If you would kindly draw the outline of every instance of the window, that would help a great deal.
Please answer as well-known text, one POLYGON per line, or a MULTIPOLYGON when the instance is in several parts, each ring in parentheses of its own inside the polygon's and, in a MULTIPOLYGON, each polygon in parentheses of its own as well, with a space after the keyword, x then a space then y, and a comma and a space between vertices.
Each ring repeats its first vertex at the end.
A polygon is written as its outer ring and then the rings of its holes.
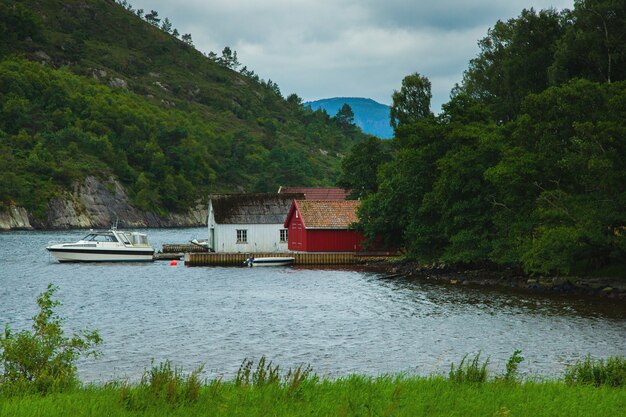
POLYGON ((247 229, 237 229, 236 232, 236 239, 237 237, 236 243, 247 243, 247 229))
POLYGON ((288 229, 280 229, 280 242, 284 242, 283 243, 288 241, 288 229))

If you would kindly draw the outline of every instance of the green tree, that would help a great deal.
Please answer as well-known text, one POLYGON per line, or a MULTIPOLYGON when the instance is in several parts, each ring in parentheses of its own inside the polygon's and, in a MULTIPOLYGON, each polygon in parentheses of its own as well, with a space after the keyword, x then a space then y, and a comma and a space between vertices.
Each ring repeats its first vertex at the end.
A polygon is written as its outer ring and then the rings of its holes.
POLYGON ((515 124, 512 135, 500 162, 485 173, 487 177, 498 189, 497 197, 505 214, 498 222, 502 236, 513 229, 517 238, 519 258, 528 272, 559 273, 582 272, 597 269, 612 264, 624 264, 625 246, 620 227, 626 222, 624 183, 626 174, 619 167, 626 156, 626 151, 620 138, 626 133, 622 118, 626 111, 626 83, 601 84, 578 80, 527 98, 523 106, 523 114, 515 124))
POLYGON ((194 46, 193 45, 192 35, 190 33, 186 33, 181 36, 181 40, 186 44, 190 46, 194 46))
POLYGON ((162 21, 161 26, 161 30, 162 30, 167 33, 170 33, 172 30, 172 24, 170 20, 167 17, 162 21))
POLYGON ((228 45, 222 51, 222 56, 218 59, 218 63, 228 68, 235 70, 241 65, 237 57, 237 52, 232 50, 228 45))
POLYGON ((403 124, 410 124, 420 120, 431 116, 430 103, 432 97, 430 81, 425 77, 417 73, 415 73, 405 77, 402 81, 402 86, 400 91, 394 90, 392 97, 393 102, 390 111, 390 125, 395 128, 403 124))
POLYGON ((46 291, 37 297, 37 301, 40 311, 33 319, 33 331, 23 331, 14 333, 8 323, 5 328, 4 335, 0 335, 0 359, 2 363, 2 373, 0 373, 0 389, 9 391, 22 392, 37 392, 45 394, 54 391, 61 391, 75 386, 78 382, 77 377, 76 361, 81 354, 97 356, 98 352, 95 348, 101 343, 101 339, 97 331, 85 331, 75 334, 70 338, 66 337, 62 328, 62 320, 54 310, 62 303, 52 297, 59 288, 49 284, 46 291))
POLYGON ((34 40, 38 40, 42 38, 41 23, 40 19, 26 6, 19 2, 12 1, 7 3, 3 1, 0 5, 0 39, 3 39, 0 43, 0 53, 5 52, 9 49, 9 45, 14 42, 21 41, 29 37, 34 40))
POLYGON ((158 12, 154 10, 151 10, 150 13, 146 13, 144 17, 146 21, 154 26, 159 26, 160 19, 158 16, 158 12))
POLYGON ((338 184, 342 187, 351 191, 351 198, 363 198, 368 195, 377 191, 378 187, 377 177, 379 167, 392 159, 385 143, 379 139, 372 136, 366 142, 353 145, 350 152, 342 161, 342 169, 338 184))
POLYGON ((522 101, 527 94, 539 92, 548 87, 548 69, 552 63, 557 44, 564 31, 563 21, 559 13, 554 10, 542 10, 538 13, 533 9, 524 9, 518 17, 505 22, 499 21, 488 31, 488 35, 479 41, 480 54, 470 61, 469 68, 464 72, 462 91, 486 104, 498 123, 504 123, 512 120, 517 116, 522 101))
MULTIPOLYGON (((292 93, 287 97, 286 101, 290 104, 298 107, 302 105, 303 102, 301 97, 299 97, 296 93, 292 93)), ((243 74, 243 69, 242 72, 243 74)))
POLYGON ((348 127, 354 125, 354 113, 352 109, 349 104, 345 103, 337 112, 335 118, 338 124, 342 127, 348 127))
MULTIPOLYGON (((423 214, 419 211, 425 194, 431 190, 436 177, 436 161, 445 149, 445 142, 441 140, 443 131, 433 118, 426 118, 411 124, 400 125, 396 129, 396 137, 393 144, 394 150, 394 157, 390 162, 380 165, 378 169, 378 191, 365 197, 359 209, 360 226, 369 242, 377 242, 393 248, 401 248, 407 246, 407 225, 412 222, 430 228, 434 223, 429 220, 420 223, 415 219, 423 214)), ((430 241, 429 250, 435 252, 441 248, 437 231, 424 229, 416 234, 425 241, 430 241)))
POLYGON ((566 32, 559 42, 555 55, 554 63, 550 68, 551 79, 553 84, 559 84, 574 78, 583 78, 600 82, 608 82, 626 80, 626 8, 626 4, 619 0, 575 0, 574 9, 568 16, 568 24, 566 32))

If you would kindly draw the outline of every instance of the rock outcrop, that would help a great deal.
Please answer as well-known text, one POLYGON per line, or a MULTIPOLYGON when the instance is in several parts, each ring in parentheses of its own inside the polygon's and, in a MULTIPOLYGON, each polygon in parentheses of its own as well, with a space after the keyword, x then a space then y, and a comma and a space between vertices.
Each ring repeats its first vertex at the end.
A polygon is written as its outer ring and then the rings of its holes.
POLYGON ((206 224, 207 210, 206 206, 200 206, 186 213, 174 213, 164 218, 154 213, 144 212, 132 206, 121 184, 111 177, 104 183, 92 176, 86 178, 82 184, 75 184, 74 190, 49 201, 47 209, 47 217, 43 220, 34 219, 24 208, 13 207, 6 211, 0 211, 0 230, 41 228, 42 229, 99 228, 109 227, 117 222, 120 227, 132 228, 147 227, 185 227, 202 226, 206 224))
POLYGON ((0 211, 0 230, 23 229, 33 229, 33 226, 30 224, 28 212, 24 208, 12 206, 8 210, 4 211, 0 211))

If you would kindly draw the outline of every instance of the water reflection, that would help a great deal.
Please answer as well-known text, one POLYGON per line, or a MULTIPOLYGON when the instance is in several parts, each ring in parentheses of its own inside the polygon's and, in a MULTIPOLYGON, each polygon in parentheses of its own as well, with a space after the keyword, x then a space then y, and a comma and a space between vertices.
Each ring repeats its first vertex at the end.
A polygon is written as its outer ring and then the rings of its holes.
POLYGON ((420 278, 410 277, 400 277, 388 278, 381 275, 379 279, 382 286, 390 286, 399 292, 407 292, 410 296, 441 306, 452 304, 470 305, 476 308, 487 310, 491 309, 506 310, 512 313, 524 315, 541 314, 580 317, 623 320, 626 316, 626 304, 622 300, 602 299, 594 297, 568 294, 531 292, 519 289, 467 286, 437 283, 420 278), (443 285, 447 291, 440 290, 443 285))

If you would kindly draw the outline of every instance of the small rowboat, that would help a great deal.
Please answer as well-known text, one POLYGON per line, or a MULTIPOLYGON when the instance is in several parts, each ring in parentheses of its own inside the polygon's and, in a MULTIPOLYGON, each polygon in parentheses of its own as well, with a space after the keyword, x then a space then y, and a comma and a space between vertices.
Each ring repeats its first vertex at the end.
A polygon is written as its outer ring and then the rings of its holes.
POLYGON ((263 257, 259 258, 249 257, 245 262, 246 265, 250 267, 255 266, 253 267, 266 266, 286 266, 294 264, 295 258, 293 257, 263 257))

